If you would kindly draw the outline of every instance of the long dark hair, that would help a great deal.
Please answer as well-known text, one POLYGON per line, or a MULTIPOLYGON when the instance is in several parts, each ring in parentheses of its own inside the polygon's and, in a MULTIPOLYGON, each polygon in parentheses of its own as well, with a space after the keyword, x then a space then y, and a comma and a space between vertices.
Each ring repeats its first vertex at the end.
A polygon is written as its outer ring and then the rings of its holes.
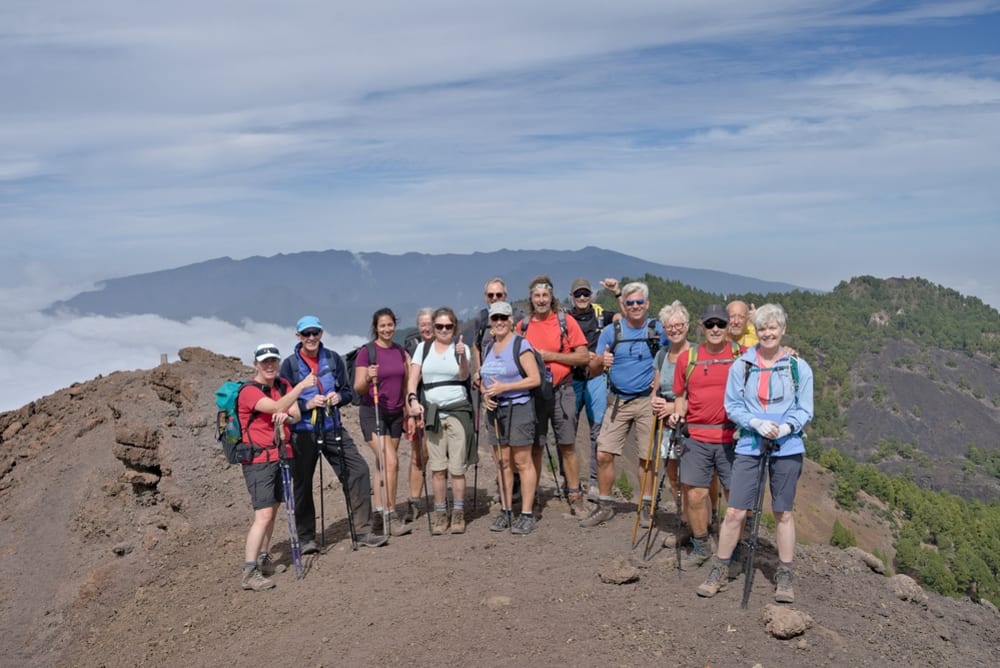
POLYGON ((383 316, 388 316, 392 319, 393 323, 398 325, 398 319, 392 310, 388 307, 384 307, 375 311, 372 318, 371 332, 373 340, 378 338, 377 327, 379 319, 383 316))

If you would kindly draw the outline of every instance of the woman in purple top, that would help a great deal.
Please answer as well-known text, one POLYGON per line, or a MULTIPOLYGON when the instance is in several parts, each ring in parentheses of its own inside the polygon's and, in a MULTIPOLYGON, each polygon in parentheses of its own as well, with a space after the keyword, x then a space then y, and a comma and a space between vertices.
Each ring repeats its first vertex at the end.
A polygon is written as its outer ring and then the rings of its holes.
POLYGON ((536 482, 535 469, 531 455, 531 447, 534 441, 535 413, 529 390, 540 385, 542 379, 530 343, 513 333, 512 308, 508 302, 498 301, 490 305, 489 315, 494 341, 483 353, 480 369, 480 385, 490 427, 488 437, 496 459, 501 493, 501 512, 490 527, 491 531, 503 531, 510 528, 512 533, 523 535, 531 532, 534 525, 533 506, 536 482), (511 501, 513 490, 512 464, 520 475, 521 483, 522 511, 517 521, 512 523, 511 501), (515 340, 519 340, 519 360, 523 376, 514 357, 515 340))
POLYGON ((404 401, 410 357, 401 346, 393 342, 397 320, 391 308, 382 308, 373 313, 372 328, 375 359, 369 359, 368 346, 362 346, 358 352, 355 364, 354 388, 360 397, 359 419, 364 437, 374 452, 377 459, 374 477, 376 496, 375 531, 385 534, 387 527, 391 527, 393 535, 403 535, 413 530, 411 525, 400 522, 395 513, 395 507, 398 473, 398 447, 405 423, 404 401), (375 392, 376 385, 378 389, 377 402, 375 392), (380 517, 383 525, 378 527, 380 517))

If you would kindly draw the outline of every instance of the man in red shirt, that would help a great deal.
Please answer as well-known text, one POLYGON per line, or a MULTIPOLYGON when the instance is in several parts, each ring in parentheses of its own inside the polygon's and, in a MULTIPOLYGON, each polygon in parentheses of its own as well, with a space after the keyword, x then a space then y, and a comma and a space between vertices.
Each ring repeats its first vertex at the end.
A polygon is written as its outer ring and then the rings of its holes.
POLYGON ((734 456, 734 426, 729 420, 724 407, 724 396, 730 367, 745 349, 727 338, 728 312, 722 305, 708 305, 699 318, 706 342, 680 354, 676 363, 673 386, 676 397, 675 412, 668 419, 671 428, 682 421, 686 421, 688 437, 684 439, 680 463, 680 480, 692 535, 693 550, 681 562, 682 571, 696 568, 710 558, 712 550, 708 543, 709 511, 707 501, 712 476, 716 471, 727 497, 730 485, 731 469, 734 456))
POLYGON ((545 373, 550 376, 554 390, 554 400, 547 413, 536 415, 536 436, 532 453, 537 475, 541 474, 541 457, 550 422, 557 442, 571 511, 577 514, 585 514, 586 506, 579 478, 579 466, 575 446, 578 416, 571 372, 574 366, 587 364, 589 357, 586 337, 576 320, 565 312, 557 313, 554 303, 552 279, 543 275, 532 279, 529 288, 531 313, 519 322, 516 331, 527 339, 534 349, 540 353, 545 364, 545 373))

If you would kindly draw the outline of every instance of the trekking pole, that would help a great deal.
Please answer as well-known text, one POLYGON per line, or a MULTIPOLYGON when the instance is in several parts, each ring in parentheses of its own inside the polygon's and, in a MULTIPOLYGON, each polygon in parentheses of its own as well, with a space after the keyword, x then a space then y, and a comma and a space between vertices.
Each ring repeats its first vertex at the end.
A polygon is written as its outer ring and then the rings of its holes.
POLYGON ((423 483, 425 500, 425 514, 427 519, 429 534, 433 535, 431 516, 432 507, 431 502, 430 491, 427 476, 427 472, 429 456, 424 457, 424 453, 427 449, 426 432, 422 426, 419 430, 418 444, 417 447, 419 451, 418 456, 422 462, 423 483))
MULTIPOLYGON (((506 487, 502 456, 499 423, 496 412, 494 410, 494 426, 496 437, 496 444, 493 449, 493 452, 497 468, 500 486, 501 513, 505 512, 504 511, 506 487)), ((511 514, 512 518, 513 512, 512 507, 507 509, 511 514)), ((513 520, 508 528, 512 531, 513 520)), ((513 452, 511 452, 511 458, 513 458, 513 452)), ((507 504, 512 506, 512 503, 507 504)))
POLYGON ((294 492, 291 471, 284 445, 284 432, 282 425, 275 423, 274 430, 273 445, 278 448, 279 460, 279 467, 281 472, 284 501, 287 513, 290 548, 297 579, 302 579, 304 571, 299 540, 295 517, 294 492))
POLYGON ((668 459, 671 451, 677 454, 677 482, 675 492, 675 503, 676 507, 675 522, 675 548, 677 573, 680 578, 681 570, 682 551, 680 538, 682 529, 683 518, 682 505, 683 500, 681 478, 680 436, 682 431, 682 425, 678 422, 673 429, 670 438, 670 450, 668 450, 668 459))
MULTIPOLYGON (((338 476, 345 498, 347 512, 348 526, 352 544, 352 551, 356 551, 358 547, 358 542, 354 519, 353 507, 349 490, 347 470, 343 442, 343 431, 338 407, 334 407, 331 415, 333 423, 334 442, 339 456, 339 464, 340 472, 338 476)), ((324 407, 324 417, 330 413, 329 408, 324 407)))
MULTIPOLYGON (((662 490, 667 473, 667 461, 662 455, 658 447, 655 456, 657 457, 656 466, 654 472, 663 467, 659 472, 658 483, 655 488, 651 505, 651 511, 650 524, 647 530, 643 558, 644 561, 649 559, 649 553, 653 538, 654 530, 656 527, 656 513, 661 496, 662 490)), ((655 431, 654 439, 658 445, 662 439, 662 433, 663 419, 657 418, 654 433, 655 431)))
POLYGON ((384 439, 381 430, 379 404, 379 389, 377 377, 372 379, 373 391, 373 401, 375 416, 376 452, 376 465, 380 480, 381 501, 383 506, 382 514, 383 516, 383 536, 388 536, 390 533, 390 517, 388 505, 388 491, 386 481, 386 472, 384 469, 384 439))
POLYGON ((473 503, 472 505, 473 509, 477 509, 478 481, 478 462, 479 432, 481 427, 480 416, 480 407, 477 403, 475 407, 474 424, 473 446, 477 455, 477 460, 474 469, 474 482, 473 503))
POLYGON ((741 609, 746 609, 752 587, 754 574, 753 567, 763 506, 764 492, 764 483, 768 469, 772 450, 775 441, 765 438, 761 440, 761 454, 758 473, 756 494, 750 534, 747 542, 746 569, 741 605, 741 609))
MULTIPOLYGON (((640 470, 640 487, 639 502, 637 506, 631 541, 632 550, 637 546, 637 538, 641 517, 641 513, 644 502, 644 496, 646 492, 646 488, 647 472, 640 470)), ((651 429, 649 445, 647 450, 646 465, 648 467, 653 458, 655 450, 657 429, 651 429)), ((652 525, 652 517, 650 523, 652 525)))
MULTIPOLYGON (((320 499, 320 524, 321 542, 320 553, 324 555, 326 551, 325 532, 325 514, 323 484, 323 468, 322 461, 319 462, 320 499)), ((317 448, 320 454, 324 454, 324 431, 326 412, 325 406, 319 419, 319 423, 316 440, 317 448)), ((315 407, 312 412, 313 420, 315 425, 318 411, 315 407)))
POLYGON ((565 501, 561 485, 556 474, 556 463, 553 459, 551 452, 548 434, 548 430, 546 428, 546 435, 544 439, 544 445, 549 466, 556 489, 556 495, 561 501, 565 501))

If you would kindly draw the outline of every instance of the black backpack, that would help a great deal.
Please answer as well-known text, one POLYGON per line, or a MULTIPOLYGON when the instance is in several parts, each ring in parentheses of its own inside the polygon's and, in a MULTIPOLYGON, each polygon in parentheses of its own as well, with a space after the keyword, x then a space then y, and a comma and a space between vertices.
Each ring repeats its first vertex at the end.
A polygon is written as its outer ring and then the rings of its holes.
MULTIPOLYGON (((374 341, 370 341, 347 353, 343 358, 347 372, 347 379, 349 384, 353 387, 355 378, 356 362, 358 354, 362 348, 367 349, 368 360, 370 364, 375 362, 376 358, 376 350, 374 341)), ((361 397, 358 392, 353 392, 352 405, 357 406, 361 404, 361 397)), ((406 354, 405 350, 394 344, 392 348, 397 348, 402 356, 405 367, 406 354)))

